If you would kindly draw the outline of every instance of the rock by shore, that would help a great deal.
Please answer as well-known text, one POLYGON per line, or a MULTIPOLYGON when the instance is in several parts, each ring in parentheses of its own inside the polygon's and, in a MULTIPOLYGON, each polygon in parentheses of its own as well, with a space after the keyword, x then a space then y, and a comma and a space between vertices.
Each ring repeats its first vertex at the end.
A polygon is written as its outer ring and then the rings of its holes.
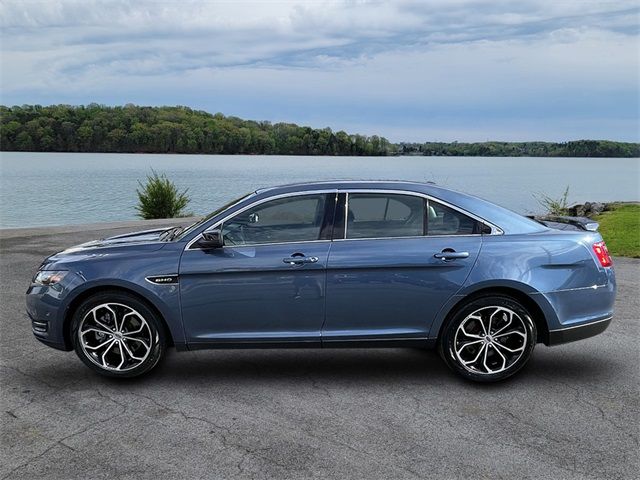
POLYGON ((604 211, 608 210, 609 203, 593 202, 587 202, 583 204, 576 204, 568 208, 568 215, 576 217, 589 217, 603 212, 604 211))
POLYGON ((616 206, 620 206, 622 204, 636 204, 640 202, 634 201, 629 201, 625 202, 589 202, 581 203, 568 207, 567 212, 567 216, 582 217, 592 217, 606 211, 614 210, 616 206))

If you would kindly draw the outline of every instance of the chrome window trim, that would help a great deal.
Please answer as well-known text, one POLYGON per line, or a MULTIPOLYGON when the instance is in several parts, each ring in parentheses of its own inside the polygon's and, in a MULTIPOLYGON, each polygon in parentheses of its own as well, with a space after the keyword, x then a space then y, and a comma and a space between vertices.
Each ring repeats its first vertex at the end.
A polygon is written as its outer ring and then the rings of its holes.
MULTIPOLYGON (((231 218, 244 212, 249 209, 272 200, 276 200, 282 198, 319 194, 338 193, 338 189, 324 189, 322 190, 312 190, 286 193, 267 197, 250 204, 233 213, 226 216, 211 226, 206 228, 203 232, 211 230, 218 227, 231 218)), ((224 248, 233 248, 254 246, 290 244, 326 242, 331 240, 322 239, 324 240, 313 240, 289 242, 255 243, 256 244, 234 245, 227 246, 224 248)), ((184 250, 185 252, 191 250, 195 251, 204 250, 201 248, 191 248, 192 244, 196 243, 202 236, 202 232, 188 243, 184 250)))
MULTIPOLYGON (((350 241, 425 238, 468 237, 480 237, 487 234, 434 235, 428 235, 393 237, 379 237, 346 239, 347 229, 349 193, 372 193, 409 195, 419 197, 439 203, 470 217, 491 228, 491 235, 503 235, 504 231, 494 224, 457 206, 430 195, 409 190, 395 189, 384 189, 368 188, 364 189, 354 188, 346 189, 331 189, 309 190, 284 193, 264 198, 250 204, 235 212, 226 216, 203 231, 205 232, 218 227, 229 219, 253 207, 269 201, 283 198, 319 194, 338 193, 345 193, 345 222, 343 234, 344 238, 329 240, 313 240, 293 242, 280 242, 253 244, 229 246, 224 248, 236 248, 256 246, 327 242, 328 241, 350 241)), ((190 247, 201 238, 202 233, 200 233, 186 245, 184 251, 195 251, 204 249, 190 247)), ((363 181, 362 183, 371 183, 363 181)))
MULTIPOLYGON (((322 239, 318 240, 295 241, 287 242, 280 242, 262 243, 258 243, 238 245, 225 245, 224 248, 229 249, 254 248, 260 246, 270 246, 300 244, 311 244, 316 243, 331 242, 331 239, 322 239)), ((195 248, 191 250, 203 250, 195 248)))
POLYGON ((425 235, 404 236, 394 237, 380 237, 360 238, 338 239, 334 239, 333 242, 356 241, 383 240, 390 240, 411 239, 452 238, 458 237, 462 238, 467 237, 479 237, 483 234, 460 234, 458 235, 431 235, 433 236, 425 235))
POLYGON ((347 226, 348 222, 349 200, 349 191, 345 191, 345 200, 344 221, 344 225, 343 238, 341 239, 336 239, 338 240, 342 240, 347 239, 347 226))

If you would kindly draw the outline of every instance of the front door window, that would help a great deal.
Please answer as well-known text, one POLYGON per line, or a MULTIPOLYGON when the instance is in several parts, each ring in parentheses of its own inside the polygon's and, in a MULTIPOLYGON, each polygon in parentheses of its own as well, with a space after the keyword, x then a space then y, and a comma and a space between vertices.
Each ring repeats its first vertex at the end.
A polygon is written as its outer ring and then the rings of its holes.
POLYGON ((265 202, 249 209, 237 215, 223 224, 222 231, 225 246, 257 245, 275 243, 287 243, 313 241, 323 239, 323 227, 326 223, 326 205, 333 205, 327 200, 335 194, 310 194, 301 196, 281 198, 265 202))

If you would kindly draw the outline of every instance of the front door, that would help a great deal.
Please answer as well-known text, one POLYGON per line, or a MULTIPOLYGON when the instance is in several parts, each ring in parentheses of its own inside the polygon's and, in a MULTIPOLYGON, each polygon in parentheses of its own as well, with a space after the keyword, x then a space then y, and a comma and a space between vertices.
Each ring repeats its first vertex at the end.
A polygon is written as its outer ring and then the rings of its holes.
POLYGON ((190 348, 223 343, 279 343, 302 342, 310 345, 319 343, 324 314, 326 264, 330 247, 330 229, 335 201, 335 193, 317 193, 280 198, 263 202, 242 211, 221 225, 224 248, 200 250, 197 243, 183 253, 179 272, 183 321, 190 348))
MULTIPOLYGON (((364 340, 393 340, 422 339, 428 337, 431 323, 444 303, 461 288, 473 267, 481 246, 482 224, 458 211, 418 196, 392 193, 348 193, 347 224, 340 238, 333 241, 327 268, 327 290, 326 321, 322 333, 324 346, 337 342, 364 340)), ((335 221, 340 226, 342 218, 335 221)))

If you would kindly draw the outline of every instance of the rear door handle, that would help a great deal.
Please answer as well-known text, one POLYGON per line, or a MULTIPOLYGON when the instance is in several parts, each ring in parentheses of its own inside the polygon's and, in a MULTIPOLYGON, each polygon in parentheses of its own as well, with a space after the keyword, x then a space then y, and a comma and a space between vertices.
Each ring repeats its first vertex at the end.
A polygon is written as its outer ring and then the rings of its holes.
POLYGON ((469 252, 456 252, 452 250, 445 250, 441 252, 434 254, 434 258, 445 260, 443 261, 458 259, 463 259, 469 257, 469 252))
POLYGON ((319 258, 315 256, 308 257, 304 256, 291 256, 293 257, 283 258, 283 262, 290 265, 301 265, 310 263, 314 263, 318 262, 319 258))

